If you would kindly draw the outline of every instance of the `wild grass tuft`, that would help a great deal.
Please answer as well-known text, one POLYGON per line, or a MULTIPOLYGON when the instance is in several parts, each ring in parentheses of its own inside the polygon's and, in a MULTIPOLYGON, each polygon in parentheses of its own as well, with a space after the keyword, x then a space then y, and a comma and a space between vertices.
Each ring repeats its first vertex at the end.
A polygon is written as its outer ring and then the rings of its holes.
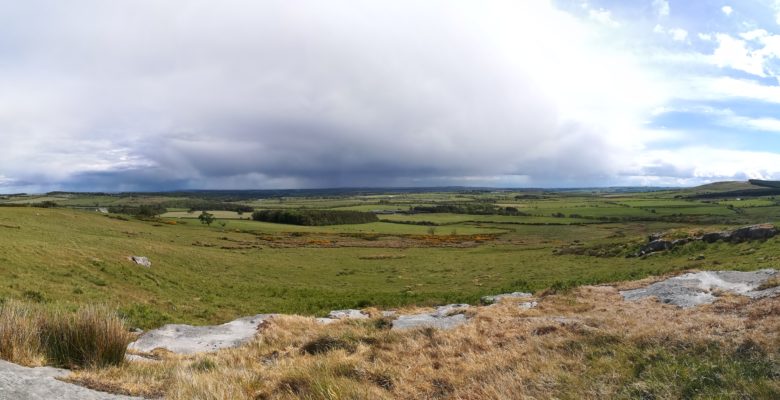
POLYGON ((41 321, 42 339, 48 359, 56 365, 70 367, 101 367, 120 364, 124 359, 126 349, 131 337, 123 322, 115 313, 106 307, 89 305, 84 307, 73 313, 54 311, 41 321))
POLYGON ((130 341, 131 337, 123 322, 116 313, 104 306, 85 306, 74 312, 52 307, 46 307, 39 304, 29 304, 11 300, 0 305, 0 358, 20 364, 34 366, 47 364, 71 368, 103 367, 111 365, 117 365, 123 362, 127 345, 130 341))
POLYGON ((0 358, 16 363, 34 366, 41 365, 45 362, 42 353, 42 346, 39 328, 35 314, 31 307, 15 300, 10 300, 0 304, 0 358))

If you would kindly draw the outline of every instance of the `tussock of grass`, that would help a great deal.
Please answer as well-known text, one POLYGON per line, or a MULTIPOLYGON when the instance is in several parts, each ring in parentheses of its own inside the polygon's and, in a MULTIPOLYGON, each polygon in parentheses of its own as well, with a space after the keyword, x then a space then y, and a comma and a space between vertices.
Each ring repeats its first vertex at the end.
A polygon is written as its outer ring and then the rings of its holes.
POLYGON ((127 346, 131 339, 130 335, 123 322, 115 313, 104 307, 96 306, 86 306, 73 313, 54 311, 41 321, 42 337, 48 360, 57 365, 71 367, 100 367, 119 364, 123 362, 127 346))
POLYGON ((103 306, 84 306, 75 312, 71 312, 56 308, 18 302, 12 300, 0 305, 0 358, 23 365, 37 366, 46 364, 71 368, 103 367, 123 363, 126 349, 131 337, 123 322, 114 312, 103 306))
POLYGON ((0 304, 0 358, 24 365, 35 366, 43 365, 45 360, 42 353, 43 347, 40 338, 37 320, 31 307, 17 301, 10 300, 0 304))
POLYGON ((424 329, 396 332, 373 320, 345 321, 322 326, 310 318, 286 316, 273 319, 253 342, 241 348, 222 351, 208 355, 183 356, 167 355, 158 363, 141 362, 100 370, 81 371, 72 376, 73 381, 121 388, 121 393, 150 394, 148 387, 171 399, 210 398, 261 399, 438 399, 576 398, 581 399, 628 398, 776 398, 780 396, 778 336, 780 329, 780 299, 750 300, 737 296, 721 298, 716 304, 690 309, 680 309, 653 301, 623 302, 614 287, 584 287, 562 294, 551 294, 540 300, 537 309, 525 310, 510 302, 476 309, 472 322, 451 331, 424 329))

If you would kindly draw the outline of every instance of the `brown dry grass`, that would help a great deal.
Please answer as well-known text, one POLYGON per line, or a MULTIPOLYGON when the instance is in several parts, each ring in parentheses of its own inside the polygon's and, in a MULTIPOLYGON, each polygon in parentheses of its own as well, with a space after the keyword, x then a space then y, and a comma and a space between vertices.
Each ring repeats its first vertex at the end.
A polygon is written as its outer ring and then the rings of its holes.
POLYGON ((178 399, 438 399, 578 398, 583 399, 620 398, 707 398, 716 395, 726 398, 771 398, 780 393, 778 357, 780 322, 780 299, 749 300, 738 296, 724 296, 714 305, 685 310, 653 301, 624 302, 613 287, 583 287, 566 294, 545 296, 536 309, 524 310, 511 301, 475 310, 472 322, 452 331, 425 329, 397 332, 388 330, 386 321, 379 318, 320 326, 310 318, 291 316, 278 317, 264 327, 255 341, 241 348, 206 355, 186 356, 166 355, 160 362, 136 362, 106 369, 81 371, 71 376, 72 381, 118 392, 178 399))
POLYGON ((13 299, 0 305, 0 359, 9 360, 16 363, 31 366, 40 366, 44 364, 45 358, 39 332, 39 327, 33 309, 13 299))
POLYGON ((19 364, 29 366, 52 365, 72 368, 97 367, 120 364, 124 361, 126 348, 132 337, 124 323, 115 312, 104 306, 89 305, 82 307, 74 312, 38 304, 30 304, 11 300, 0 304, 0 358, 19 364))

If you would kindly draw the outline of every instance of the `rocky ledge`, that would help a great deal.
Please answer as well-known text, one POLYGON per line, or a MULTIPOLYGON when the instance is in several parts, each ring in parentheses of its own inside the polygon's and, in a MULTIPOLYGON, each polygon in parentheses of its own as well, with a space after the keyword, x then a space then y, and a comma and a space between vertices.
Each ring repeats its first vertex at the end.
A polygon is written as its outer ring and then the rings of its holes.
POLYGON ((664 238, 664 233, 657 233, 649 236, 647 244, 643 245, 635 255, 638 257, 644 256, 652 253, 669 250, 688 243, 696 241, 703 241, 707 243, 713 243, 719 241, 723 241, 731 243, 738 243, 757 240, 765 240, 773 237, 778 234, 778 230, 773 224, 760 224, 737 228, 739 229, 707 233, 699 236, 675 239, 674 240, 664 238))
POLYGON ((72 400, 128 400, 141 398, 109 394, 92 390, 86 388, 61 381, 55 378, 67 375, 71 371, 48 367, 28 368, 0 360, 0 400, 36 400, 49 399, 72 400))
POLYGON ((626 300, 638 300, 651 297, 655 297, 662 302, 683 307, 690 307, 714 302, 719 294, 726 292, 756 298, 770 297, 780 295, 780 286, 761 289, 762 285, 771 279, 780 276, 775 269, 766 269, 753 272, 725 271, 705 271, 685 274, 652 284, 644 288, 622 291, 621 293, 626 300))

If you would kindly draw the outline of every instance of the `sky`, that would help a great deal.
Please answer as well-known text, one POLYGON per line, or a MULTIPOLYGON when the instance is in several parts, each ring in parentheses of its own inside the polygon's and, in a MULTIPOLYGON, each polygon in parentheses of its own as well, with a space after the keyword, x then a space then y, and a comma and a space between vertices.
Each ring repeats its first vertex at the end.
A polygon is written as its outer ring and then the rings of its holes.
POLYGON ((0 193, 41 192, 54 190, 103 191, 419 186, 564 187, 621 186, 689 186, 721 180, 780 179, 780 0, 728 1, 700 0, 536 0, 532 1, 470 0, 165 0, 24 0, 0 0, 0 193))

